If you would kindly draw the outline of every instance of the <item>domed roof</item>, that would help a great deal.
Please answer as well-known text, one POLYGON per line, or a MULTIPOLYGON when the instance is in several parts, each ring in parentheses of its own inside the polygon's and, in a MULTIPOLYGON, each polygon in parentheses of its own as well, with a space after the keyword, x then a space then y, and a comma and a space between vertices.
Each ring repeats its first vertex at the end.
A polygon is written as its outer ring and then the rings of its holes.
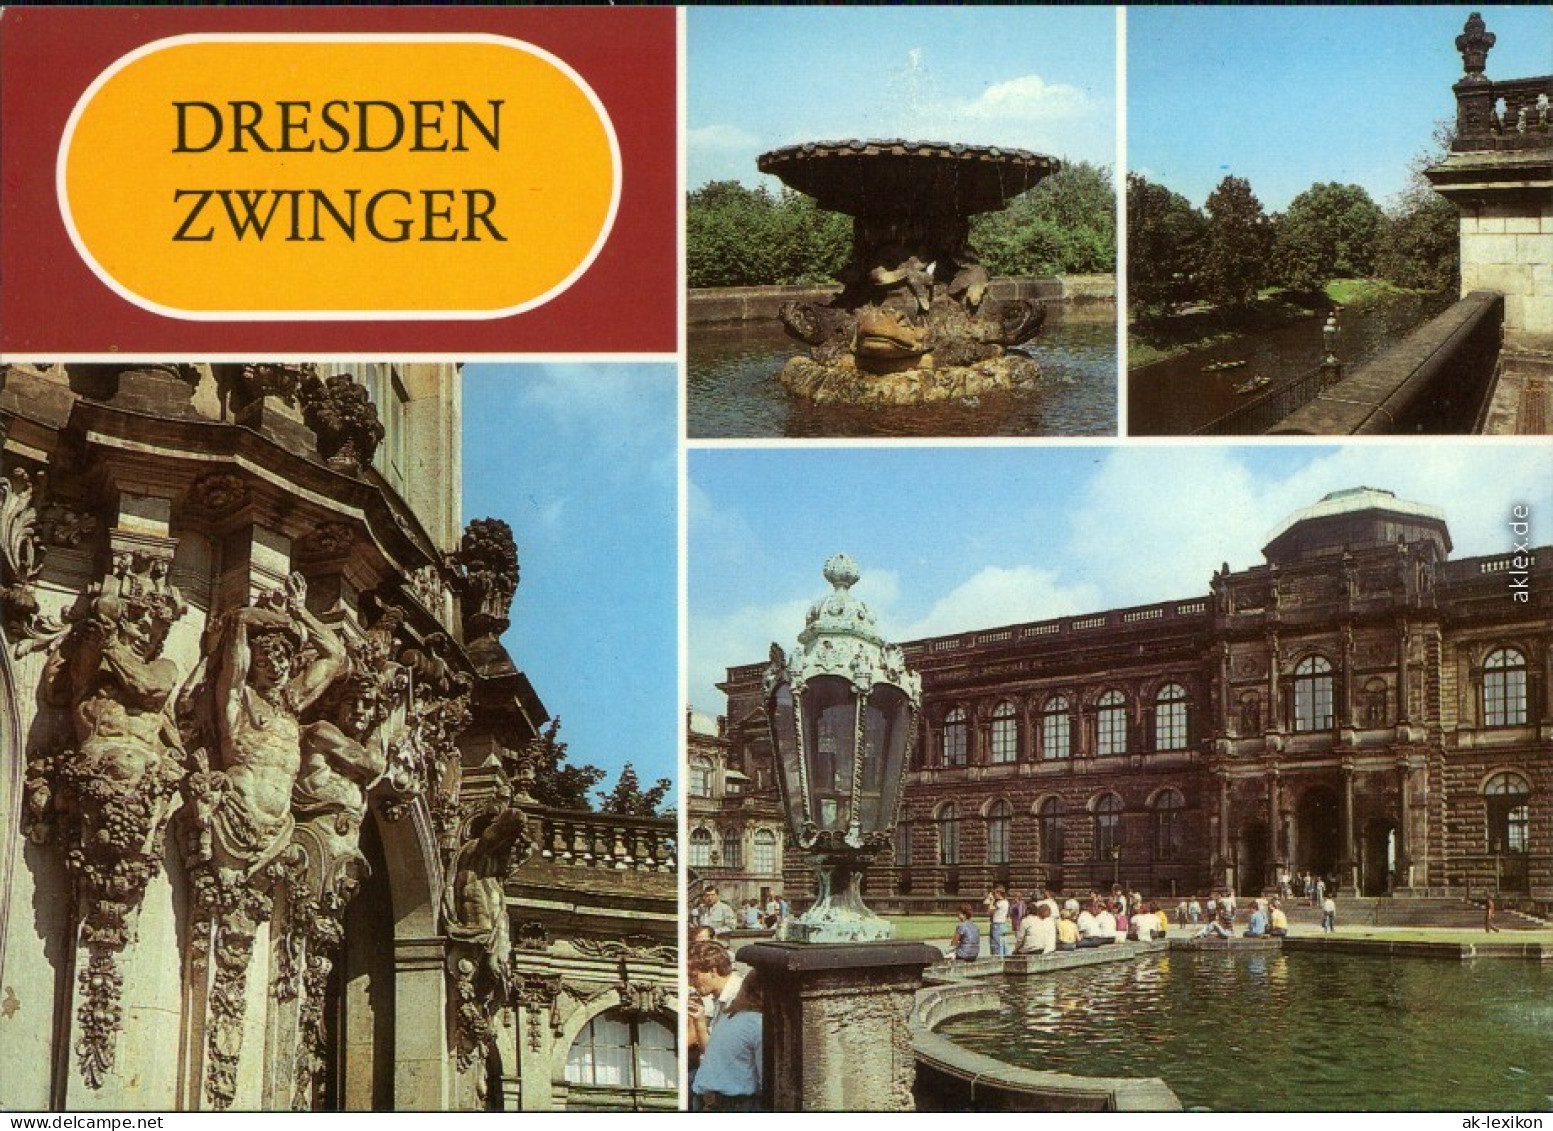
POLYGON ((1389 490, 1361 486, 1327 493, 1319 502, 1295 511, 1273 529, 1262 552, 1269 562, 1281 562, 1364 547, 1434 539, 1443 554, 1452 548, 1443 510, 1439 508, 1398 498, 1389 490))

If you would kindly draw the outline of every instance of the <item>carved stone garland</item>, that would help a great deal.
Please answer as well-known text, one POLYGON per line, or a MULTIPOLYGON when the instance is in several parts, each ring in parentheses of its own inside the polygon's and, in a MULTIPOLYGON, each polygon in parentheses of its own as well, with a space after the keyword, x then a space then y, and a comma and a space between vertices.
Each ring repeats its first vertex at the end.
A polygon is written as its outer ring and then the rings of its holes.
POLYGON ((60 842, 74 889, 74 914, 88 962, 78 975, 80 1035, 75 1048, 83 1081, 99 1089, 114 1063, 116 1036, 122 1025, 120 954, 133 942, 137 912, 150 880, 160 866, 164 835, 184 766, 181 740, 166 711, 179 675, 176 663, 160 656, 168 630, 187 609, 170 580, 170 558, 134 553, 115 553, 108 578, 88 590, 48 662, 43 686, 52 703, 68 710, 75 746, 38 755, 28 764, 22 829, 37 843, 60 842))

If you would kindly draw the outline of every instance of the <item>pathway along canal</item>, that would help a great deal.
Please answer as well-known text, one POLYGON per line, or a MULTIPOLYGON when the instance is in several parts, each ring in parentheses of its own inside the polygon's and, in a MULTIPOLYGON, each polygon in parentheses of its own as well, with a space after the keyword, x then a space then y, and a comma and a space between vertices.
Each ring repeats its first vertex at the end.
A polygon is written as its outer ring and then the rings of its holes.
POLYGON ((907 407, 817 406, 790 395, 776 380, 786 360, 802 350, 774 318, 728 326, 692 327, 688 337, 688 436, 693 439, 864 436, 1115 436, 1117 423, 1117 383, 1116 306, 1107 302, 1071 306, 1049 305, 1047 323, 1026 349, 1042 368, 1042 379, 1029 391, 985 396, 970 404, 957 402, 907 407))
MULTIPOLYGON (((1258 375, 1270 378, 1272 387, 1317 368, 1323 355, 1322 328, 1326 314, 1322 312, 1269 331, 1253 333, 1130 371, 1128 375, 1128 434, 1133 435, 1186 435, 1249 402, 1256 394, 1236 394, 1235 389, 1258 375), (1244 360, 1244 366, 1205 372, 1205 364, 1244 360)), ((1451 304, 1453 295, 1391 295, 1344 311, 1338 351, 1346 373, 1380 354, 1451 304)))
POLYGON ((1553 1104, 1553 965, 1502 959, 1468 961, 1272 951, 1238 952, 1232 949, 1192 952, 1179 949, 1127 961, 1001 982, 1001 1011, 958 1017, 936 1030, 962 1047, 1026 1068, 1092 1077, 1160 1077, 1189 1109, 1229 1111, 1541 1111, 1553 1104))

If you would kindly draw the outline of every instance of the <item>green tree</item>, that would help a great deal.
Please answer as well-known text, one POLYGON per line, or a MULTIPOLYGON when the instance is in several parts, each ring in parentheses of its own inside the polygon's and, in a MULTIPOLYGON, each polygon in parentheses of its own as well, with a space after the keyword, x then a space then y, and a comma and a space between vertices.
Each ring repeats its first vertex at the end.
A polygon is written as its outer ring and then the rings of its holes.
POLYGON ((1208 220, 1182 196, 1137 174, 1127 175, 1128 305, 1135 317, 1168 314, 1194 296, 1194 270, 1200 259, 1208 220))
POLYGON ((1248 305, 1267 281, 1271 234, 1270 225, 1260 202, 1245 179, 1228 175, 1209 196, 1205 206, 1209 219, 1201 267, 1204 296, 1217 305, 1231 307, 1248 305))
POLYGON ((561 720, 556 716, 547 728, 532 740, 524 753, 533 763, 535 775, 529 794, 540 804, 562 809, 591 810, 589 795, 605 776, 605 771, 596 767, 566 765, 567 744, 558 738, 561 720))
POLYGON ((642 790, 638 776, 632 764, 627 763, 622 769, 616 784, 611 791, 599 791, 599 812, 624 816, 657 817, 672 788, 672 781, 667 778, 661 778, 649 789, 642 790))
POLYGON ((1286 212, 1274 222, 1273 279, 1298 290, 1318 290, 1334 278, 1366 277, 1372 274, 1385 216, 1362 186, 1332 182, 1315 184, 1294 198, 1286 212))
POLYGON ((980 214, 972 220, 971 244, 991 274, 1003 276, 1102 273, 1115 271, 1115 193, 1108 168, 1084 162, 1071 163, 1024 194, 1014 197, 1003 211, 980 214))
POLYGON ((1457 207, 1434 191, 1422 171, 1444 159, 1454 136, 1454 122, 1437 122, 1433 142, 1410 163, 1408 185, 1388 209, 1378 246, 1376 269, 1379 274, 1404 287, 1439 292, 1455 293, 1460 283, 1459 213, 1457 207))
POLYGON ((819 209, 810 197, 784 189, 775 197, 763 186, 752 190, 734 181, 710 182, 687 195, 686 232, 687 279, 691 287, 810 284, 834 281, 850 250, 851 222, 847 216, 819 209))

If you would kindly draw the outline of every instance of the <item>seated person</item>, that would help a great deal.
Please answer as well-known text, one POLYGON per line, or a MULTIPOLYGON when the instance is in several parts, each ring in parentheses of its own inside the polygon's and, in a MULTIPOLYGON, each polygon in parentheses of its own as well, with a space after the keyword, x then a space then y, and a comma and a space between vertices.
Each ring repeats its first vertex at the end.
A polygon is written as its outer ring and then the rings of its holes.
POLYGON ((1059 951, 1069 951, 1076 950, 1080 940, 1080 934, 1075 921, 1074 913, 1064 909, 1056 925, 1057 942, 1055 947, 1059 951))
POLYGON ((1016 937, 1014 954, 1019 955, 1028 954, 1041 955, 1051 953, 1058 947, 1057 923, 1051 916, 1050 908, 1043 902, 1035 906, 1034 912, 1024 917, 1016 937))
POLYGON ((1271 937, 1282 938, 1288 936, 1288 922, 1286 914, 1283 910, 1280 901, 1273 899, 1269 916, 1269 928, 1267 933, 1271 937))
POLYGON ((1097 902, 1092 902, 1085 910, 1079 913, 1076 922, 1080 937, 1078 944, 1080 948, 1091 948, 1111 944, 1114 940, 1115 923, 1113 915, 1097 902))
POLYGON ((1144 942, 1151 941, 1154 936, 1158 917, 1152 910, 1151 904, 1149 909, 1142 910, 1137 915, 1133 916, 1130 922, 1129 937, 1144 942))
POLYGON ((1126 904, 1119 902, 1112 904, 1113 926, 1112 934, 1115 942, 1123 942, 1127 939, 1131 926, 1131 918, 1128 913, 1126 904))
POLYGON ((955 960, 973 960, 979 957, 980 945, 979 932, 973 920, 974 912, 969 904, 964 904, 959 908, 958 915, 959 920, 952 940, 950 957, 955 960))
POLYGON ((1227 908, 1220 905, 1217 913, 1198 934, 1196 938, 1216 938, 1229 939, 1233 937, 1233 921, 1227 908))
POLYGON ((1251 905, 1252 910, 1249 922, 1244 936, 1250 938, 1262 938, 1266 936, 1268 924, 1267 914, 1262 910, 1261 901, 1253 901, 1251 905))

